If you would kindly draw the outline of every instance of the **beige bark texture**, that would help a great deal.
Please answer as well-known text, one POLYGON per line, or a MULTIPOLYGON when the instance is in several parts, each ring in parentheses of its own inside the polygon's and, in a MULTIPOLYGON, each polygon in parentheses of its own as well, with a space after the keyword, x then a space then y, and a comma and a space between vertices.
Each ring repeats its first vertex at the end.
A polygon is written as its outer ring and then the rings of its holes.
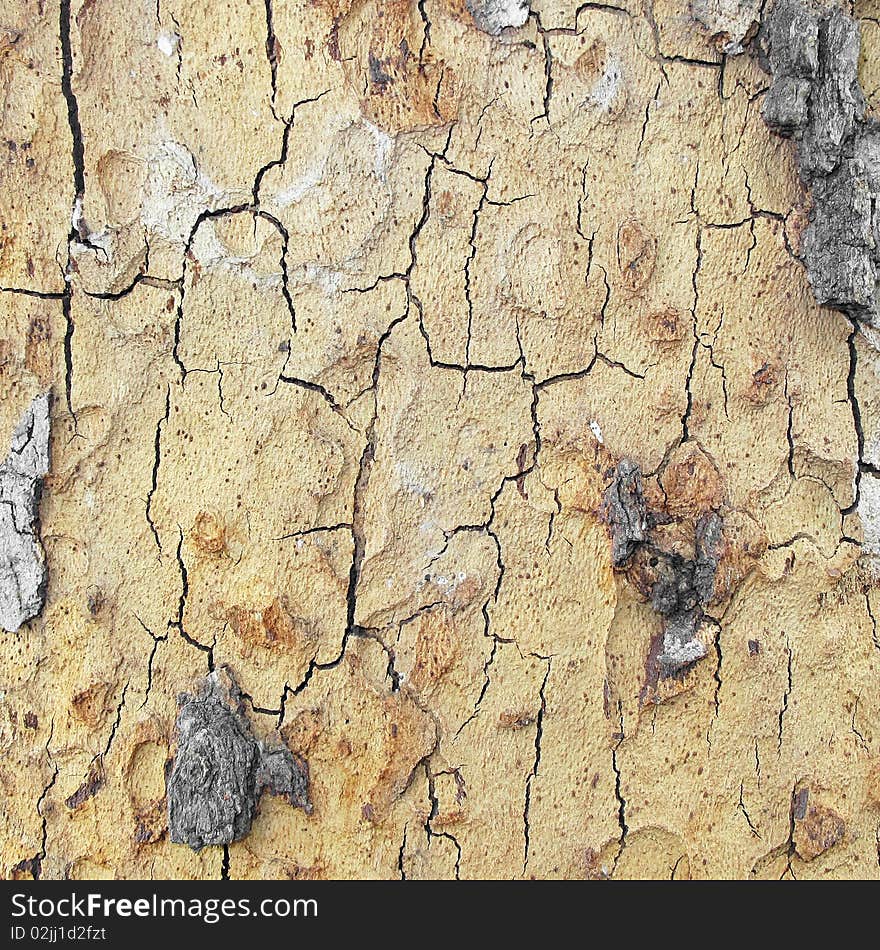
MULTIPOLYGON (((855 878, 880 876, 880 478, 880 333, 816 302, 799 252, 812 201, 799 179, 795 143, 768 130, 760 110, 771 78, 752 45, 759 4, 673 0, 470 2, 461 0, 7 0, 0 15, 0 457, 35 398, 51 391, 50 466, 37 501, 48 583, 41 613, 2 635, 0 658, 0 873, 6 878, 855 878), (247 835, 196 851, 171 839, 166 787, 178 746, 178 697, 198 690, 211 669, 237 682, 248 727, 265 747, 285 745, 308 769, 310 809, 264 792, 247 835), (723 523, 723 550, 697 632, 702 658, 669 676, 657 669, 665 622, 653 605, 650 557, 614 566, 606 497, 622 459, 639 466, 652 545, 688 560, 699 520, 714 511, 723 523)), ((861 24, 860 80, 869 116, 880 116, 880 3, 862 0, 844 9, 861 24)))

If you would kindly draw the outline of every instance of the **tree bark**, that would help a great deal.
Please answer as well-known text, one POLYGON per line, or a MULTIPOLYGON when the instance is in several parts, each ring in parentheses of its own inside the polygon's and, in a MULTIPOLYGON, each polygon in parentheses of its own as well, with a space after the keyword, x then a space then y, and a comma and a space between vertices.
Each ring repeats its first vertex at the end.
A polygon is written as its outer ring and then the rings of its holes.
POLYGON ((22 569, 0 537, 4 591, 47 569, 43 608, 31 619, 10 611, 0 662, 0 875, 15 878, 653 878, 880 877, 880 330, 867 304, 815 295, 818 254, 846 245, 880 268, 880 152, 875 186, 859 143, 880 132, 880 4, 863 0, 839 8, 857 32, 855 75, 828 111, 834 125, 851 91, 855 108, 830 160, 850 162, 836 191, 805 168, 807 125, 797 126, 798 100, 773 92, 772 129, 761 114, 772 83, 805 80, 804 102, 819 103, 822 66, 803 72, 756 2, 639 0, 579 5, 571 0, 291 0, 287 2, 8 0, 0 30, 3 178, 0 211, 0 458, 41 395, 51 392, 49 471, 34 490, 39 512, 22 569), (221 820, 187 805, 201 787, 241 803, 221 820), (822 202, 840 200, 865 240, 856 243, 822 202))

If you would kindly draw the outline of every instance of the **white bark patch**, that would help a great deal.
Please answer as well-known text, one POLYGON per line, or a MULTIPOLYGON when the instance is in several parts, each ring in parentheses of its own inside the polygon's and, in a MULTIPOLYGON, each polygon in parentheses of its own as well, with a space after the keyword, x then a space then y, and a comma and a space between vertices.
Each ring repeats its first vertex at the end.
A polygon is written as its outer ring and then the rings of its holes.
POLYGON ((530 9, 528 0, 468 0, 467 6, 473 17, 475 23, 483 31, 493 35, 499 35, 506 28, 518 28, 524 25, 528 18, 530 9))
POLYGON ((433 496, 434 490, 426 485, 424 474, 417 466, 411 465, 404 461, 395 463, 395 470, 399 483, 404 490, 418 497, 422 508, 433 496))
POLYGON ((174 32, 163 31, 157 36, 156 43, 157 48, 166 56, 170 57, 176 53, 180 40, 180 36, 174 32))
POLYGON ((394 143, 394 139, 377 126, 363 118, 362 123, 373 139, 375 147, 375 164, 374 168, 377 178, 384 182, 386 177, 390 156, 394 143))
POLYGON ((322 265, 307 263, 302 270, 303 278, 306 283, 313 284, 320 288, 327 296, 335 296, 339 291, 344 275, 342 271, 322 265))
POLYGON ((274 199, 276 205, 281 208, 286 208, 301 201, 304 196, 313 189, 321 184, 324 176, 323 164, 309 170, 289 186, 277 194, 274 199))
POLYGON ((38 534, 38 507, 42 481, 49 469, 49 394, 44 394, 35 398, 13 433, 9 454, 0 466, 0 627, 11 632, 17 631, 21 625, 38 614, 44 603, 47 574, 44 552, 38 534))
POLYGON ((247 281, 254 287, 261 287, 268 290, 279 287, 284 279, 281 269, 267 273, 259 273, 252 264, 260 252, 261 246, 256 240, 249 255, 234 255, 218 236, 215 221, 208 220, 203 223, 194 237, 191 248, 192 254, 199 263, 207 268, 229 274, 247 281))
POLYGON ((706 656, 706 646, 696 635, 694 628, 687 622, 678 623, 673 620, 665 626, 663 641, 663 650, 658 659, 662 669, 669 672, 678 672, 685 669, 706 656))
POLYGON ((691 10, 696 20, 704 25, 714 37, 718 37, 723 43, 722 48, 727 55, 737 55, 743 51, 743 41, 760 21, 762 5, 761 0, 691 0, 691 10))
POLYGON ((610 112, 616 96, 621 86, 622 76, 621 64, 616 58, 610 57, 607 63, 603 74, 590 93, 589 102, 606 112, 610 112))
POLYGON ((861 478, 858 508, 858 513, 862 522, 864 535, 863 548, 864 552, 876 557, 880 555, 880 478, 865 473, 861 478))
POLYGON ((148 159, 148 175, 144 188, 142 219, 147 230, 174 244, 185 244, 200 213, 219 206, 228 198, 217 186, 197 170, 195 160, 187 148, 175 142, 170 141, 161 144, 148 159))
POLYGON ((73 230, 78 232, 83 218, 83 205, 82 196, 78 195, 75 200, 72 208, 71 217, 71 226, 73 230))

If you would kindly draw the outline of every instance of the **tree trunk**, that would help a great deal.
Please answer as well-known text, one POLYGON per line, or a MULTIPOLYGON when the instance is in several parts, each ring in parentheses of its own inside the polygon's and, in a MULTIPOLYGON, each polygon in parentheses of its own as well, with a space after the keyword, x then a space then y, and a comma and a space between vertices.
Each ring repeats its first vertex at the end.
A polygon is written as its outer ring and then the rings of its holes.
POLYGON ((752 0, 625 0, 613 5, 540 0, 294 0, 276 2, 9 0, 0 33, 3 181, 0 197, 0 457, 2 598, 0 875, 16 878, 328 878, 879 877, 880 866, 880 328, 880 131, 880 3, 860 0, 832 16, 802 0, 777 0, 778 9, 817 24, 811 47, 752 0), (39 396, 51 392, 47 474, 41 474, 39 396), (235 787, 235 811, 213 819, 197 804, 235 787))

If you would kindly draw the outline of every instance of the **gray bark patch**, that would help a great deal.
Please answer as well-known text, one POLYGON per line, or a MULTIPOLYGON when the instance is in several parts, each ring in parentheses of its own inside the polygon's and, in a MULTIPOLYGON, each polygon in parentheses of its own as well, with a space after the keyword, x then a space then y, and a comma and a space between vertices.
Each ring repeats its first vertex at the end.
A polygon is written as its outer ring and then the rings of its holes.
POLYGON ((0 627, 14 633, 27 621, 38 615, 44 604, 47 581, 46 559, 39 535, 38 510, 43 480, 49 469, 49 414, 50 398, 48 393, 36 397, 21 419, 12 436, 10 450, 0 467, 0 627))
POLYGON ((693 560, 658 553, 658 563, 664 566, 659 572, 652 591, 652 607, 666 619, 662 651, 658 658, 661 675, 671 675, 686 669, 706 654, 706 647, 696 635, 704 616, 703 609, 713 598, 715 583, 715 576, 723 544, 722 524, 720 515, 710 511, 699 519, 695 528, 695 554, 693 560))
POLYGON ((279 742, 276 747, 269 748, 255 738, 244 710, 242 697, 228 669, 223 668, 207 676, 194 694, 183 694, 178 698, 177 749, 167 786, 169 825, 171 841, 189 845, 195 852, 208 845, 225 845, 249 834, 261 795, 264 791, 285 797, 291 805, 311 811, 308 795, 308 765, 279 742))
POLYGON ((623 458, 615 468, 612 480, 603 497, 602 514, 609 527, 612 543, 612 563, 615 568, 628 568, 638 552, 638 572, 649 582, 651 607, 664 619, 663 646, 657 660, 659 676, 669 676, 684 671, 706 654, 706 647, 697 635, 704 617, 704 610, 715 594, 715 576, 724 545, 722 520, 718 512, 710 511, 702 515, 694 526, 694 556, 689 558, 663 548, 652 537, 651 527, 658 525, 658 517, 648 511, 644 497, 641 471, 636 463, 623 458))
POLYGON ((880 326, 880 125, 865 119, 865 102, 858 80, 858 63, 861 41, 859 23, 839 9, 818 8, 806 0, 777 0, 764 25, 764 42, 769 45, 769 63, 774 79, 763 104, 763 116, 769 128, 796 141, 800 177, 812 194, 813 208, 803 244, 803 258, 817 302, 841 310, 850 317, 880 326))
POLYGON ((627 563, 637 546, 647 539, 647 518, 646 506, 643 496, 641 471, 635 463, 627 459, 621 459, 616 467, 612 481, 603 496, 602 514, 609 526, 612 539, 612 562, 615 567, 621 567, 627 563))

